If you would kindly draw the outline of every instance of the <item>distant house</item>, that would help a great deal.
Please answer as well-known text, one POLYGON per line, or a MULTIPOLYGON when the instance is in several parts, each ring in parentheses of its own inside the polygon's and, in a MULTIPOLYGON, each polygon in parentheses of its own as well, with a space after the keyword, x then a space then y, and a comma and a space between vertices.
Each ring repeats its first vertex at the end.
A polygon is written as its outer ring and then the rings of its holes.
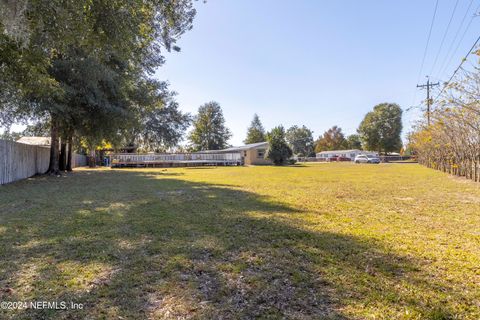
POLYGON ((247 145, 235 147, 231 147, 226 149, 218 150, 212 150, 202 151, 199 153, 240 153, 242 158, 243 163, 246 165, 267 165, 272 164, 271 160, 265 158, 266 151, 268 147, 268 142, 261 142, 259 143, 247 144, 247 145))
POLYGON ((323 151, 316 154, 316 158, 318 159, 322 159, 326 161, 331 158, 336 157, 342 157, 349 158, 353 161, 357 155, 363 154, 368 155, 373 155, 378 156, 378 152, 365 151, 356 149, 352 149, 350 150, 341 150, 323 151))
POLYGON ((51 138, 49 137, 38 137, 24 136, 19 139, 15 142, 31 145, 42 146, 49 147, 51 144, 51 138))

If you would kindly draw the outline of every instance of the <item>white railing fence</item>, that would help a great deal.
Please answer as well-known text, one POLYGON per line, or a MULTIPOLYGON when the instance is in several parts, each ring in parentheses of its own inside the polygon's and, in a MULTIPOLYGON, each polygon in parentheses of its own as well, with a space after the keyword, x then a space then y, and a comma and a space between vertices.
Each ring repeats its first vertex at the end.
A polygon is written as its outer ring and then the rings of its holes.
POLYGON ((240 153, 179 153, 177 154, 116 154, 110 155, 112 165, 120 163, 146 163, 144 164, 153 163, 172 163, 179 162, 177 163, 200 162, 241 162, 242 158, 240 153))

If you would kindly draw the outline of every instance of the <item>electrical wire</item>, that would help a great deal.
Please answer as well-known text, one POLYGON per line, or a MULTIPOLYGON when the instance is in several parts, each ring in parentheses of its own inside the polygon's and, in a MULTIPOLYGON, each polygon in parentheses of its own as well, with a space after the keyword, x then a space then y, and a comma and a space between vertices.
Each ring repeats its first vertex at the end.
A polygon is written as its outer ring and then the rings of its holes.
POLYGON ((425 48, 422 60, 421 66, 418 77, 418 81, 417 82, 420 80, 421 74, 422 73, 426 57, 428 50, 429 45, 434 24, 438 7, 439 0, 437 0, 435 6, 433 15, 429 31, 425 48))
POLYGON ((467 58, 480 41, 480 36, 479 36, 474 43, 470 49, 462 60, 458 67, 457 67, 452 75, 442 88, 439 93, 434 100, 435 100, 440 96, 451 81, 462 66, 466 60, 467 58))
POLYGON ((434 74, 433 73, 434 70, 442 49, 447 35, 450 28, 451 23, 455 14, 459 1, 460 0, 456 0, 456 2, 451 15, 444 34, 442 38, 440 46, 436 56, 434 60, 430 74, 434 74))
MULTIPOLYGON (((421 74, 422 74, 429 45, 433 28, 435 20, 438 7, 439 0, 437 0, 435 4, 435 6, 430 26, 424 51, 422 60, 421 65, 417 79, 417 84, 420 80, 421 74)), ((411 104, 414 104, 416 99, 417 91, 415 88, 414 92, 413 99, 411 104)))
MULTIPOLYGON (((471 7, 473 3, 473 0, 471 0, 463 17, 459 27, 456 32, 453 40, 451 43, 443 61, 440 66, 438 77, 439 77, 443 74, 450 63, 454 55, 458 49, 458 45, 454 52, 451 56, 450 54, 459 35, 463 27, 463 25, 467 17, 471 7)), ((471 21, 465 30, 465 31, 459 43, 462 41, 465 34, 469 28, 471 21)))

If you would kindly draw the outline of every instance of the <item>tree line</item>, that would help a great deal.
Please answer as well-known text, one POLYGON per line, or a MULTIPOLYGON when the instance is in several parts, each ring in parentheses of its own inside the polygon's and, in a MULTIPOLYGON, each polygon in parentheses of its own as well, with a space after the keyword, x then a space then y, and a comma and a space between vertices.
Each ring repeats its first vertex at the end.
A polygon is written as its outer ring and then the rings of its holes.
MULTIPOLYGON (((181 50, 176 43, 183 33, 191 29, 195 13, 192 0, 97 1, 77 0, 20 0, 1 2, 0 13, 0 125, 7 128, 13 123, 28 123, 25 135, 48 135, 52 138, 49 173, 58 174, 60 170, 71 170, 71 154, 73 149, 84 148, 90 155, 90 160, 94 160, 97 149, 136 146, 145 151, 166 151, 178 146, 190 125, 194 125, 188 136, 188 151, 215 150, 227 148, 232 133, 226 126, 220 105, 214 101, 201 105, 195 117, 181 111, 175 94, 166 82, 153 79, 154 72, 165 62, 164 52, 181 50)), ((363 147, 387 152, 400 147, 401 109, 393 104, 381 104, 366 116, 358 130, 358 135, 344 136, 340 128, 334 126, 317 139, 313 139, 313 131, 304 126, 293 126, 285 130, 282 125, 266 132, 256 114, 249 129, 245 143, 268 141, 277 148, 266 152, 277 163, 283 163, 292 155, 313 157, 316 151, 363 147)))
POLYGON ((57 174, 63 161, 67 162, 66 168, 71 170, 68 161, 74 142, 84 145, 93 156, 97 147, 106 142, 116 145, 126 145, 137 142, 152 147, 164 148, 176 143, 189 120, 189 116, 180 112, 174 93, 170 91, 166 82, 157 81, 152 77, 156 69, 164 63, 164 52, 181 50, 175 43, 183 33, 191 29, 195 11, 192 0, 160 1, 153 0, 135 1, 126 0, 106 1, 68 0, 20 0, 16 1, 0 1, 0 125, 7 128, 13 123, 41 123, 48 126, 51 139, 51 149, 49 173, 57 174))
MULTIPOLYGON (((247 134, 244 143, 249 144, 264 142, 270 142, 265 156, 270 159, 276 164, 285 164, 294 155, 298 157, 315 157, 316 152, 332 150, 355 149, 374 150, 380 153, 397 152, 401 150, 403 145, 401 138, 402 124, 402 110, 397 104, 383 103, 374 107, 372 111, 366 114, 357 131, 359 133, 345 136, 340 127, 334 126, 323 133, 318 139, 314 141, 313 131, 303 125, 299 126, 295 125, 287 129, 280 125, 267 132, 264 127, 258 115, 254 114, 253 118, 247 129, 247 134)), ((190 149, 194 151, 223 149, 229 146, 228 141, 231 136, 231 132, 225 125, 225 121, 222 110, 219 104, 215 102, 210 102, 200 107, 198 113, 193 122, 193 129, 189 135, 190 149)))
MULTIPOLYGON (((402 149, 403 145, 401 138, 402 126, 402 110, 397 104, 387 103, 383 103, 375 106, 371 112, 367 113, 363 120, 360 124, 356 134, 345 136, 340 127, 334 126, 327 130, 314 141, 313 131, 305 126, 300 126, 294 125, 286 130, 281 126, 274 128, 271 132, 275 131, 277 136, 279 132, 284 132, 279 136, 283 136, 286 143, 290 149, 292 154, 299 157, 314 157, 317 152, 334 150, 357 149, 361 149, 373 151, 378 151, 379 153, 398 152, 402 149)), ((245 144, 268 141, 269 133, 265 131, 261 122, 257 114, 255 114, 251 123, 247 130, 247 136, 244 142, 245 144)))
POLYGON ((431 116, 430 126, 425 119, 419 121, 415 129, 409 136, 409 147, 416 156, 419 163, 431 168, 439 170, 453 175, 465 177, 474 181, 480 182, 480 69, 477 65, 468 70, 463 69, 454 80, 446 88, 437 102, 431 116))

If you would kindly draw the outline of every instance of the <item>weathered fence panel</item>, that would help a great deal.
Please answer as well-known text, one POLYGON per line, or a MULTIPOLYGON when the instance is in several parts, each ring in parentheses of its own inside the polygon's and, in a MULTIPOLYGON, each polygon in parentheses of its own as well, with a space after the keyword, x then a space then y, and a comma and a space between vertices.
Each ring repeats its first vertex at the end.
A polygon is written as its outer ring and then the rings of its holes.
MULTIPOLYGON (((0 185, 27 178, 37 174, 41 174, 47 171, 49 164, 50 147, 37 146, 13 142, 13 141, 0 140, 0 185)), ((86 156, 76 154, 72 154, 72 167, 86 166, 86 156)))
POLYGON ((49 148, 41 147, 18 143, 11 141, 0 140, 0 185, 29 177, 43 171, 44 173, 48 168, 49 148))
POLYGON ((75 154, 72 154, 72 168, 78 167, 87 166, 87 156, 78 154, 73 153, 75 154))

